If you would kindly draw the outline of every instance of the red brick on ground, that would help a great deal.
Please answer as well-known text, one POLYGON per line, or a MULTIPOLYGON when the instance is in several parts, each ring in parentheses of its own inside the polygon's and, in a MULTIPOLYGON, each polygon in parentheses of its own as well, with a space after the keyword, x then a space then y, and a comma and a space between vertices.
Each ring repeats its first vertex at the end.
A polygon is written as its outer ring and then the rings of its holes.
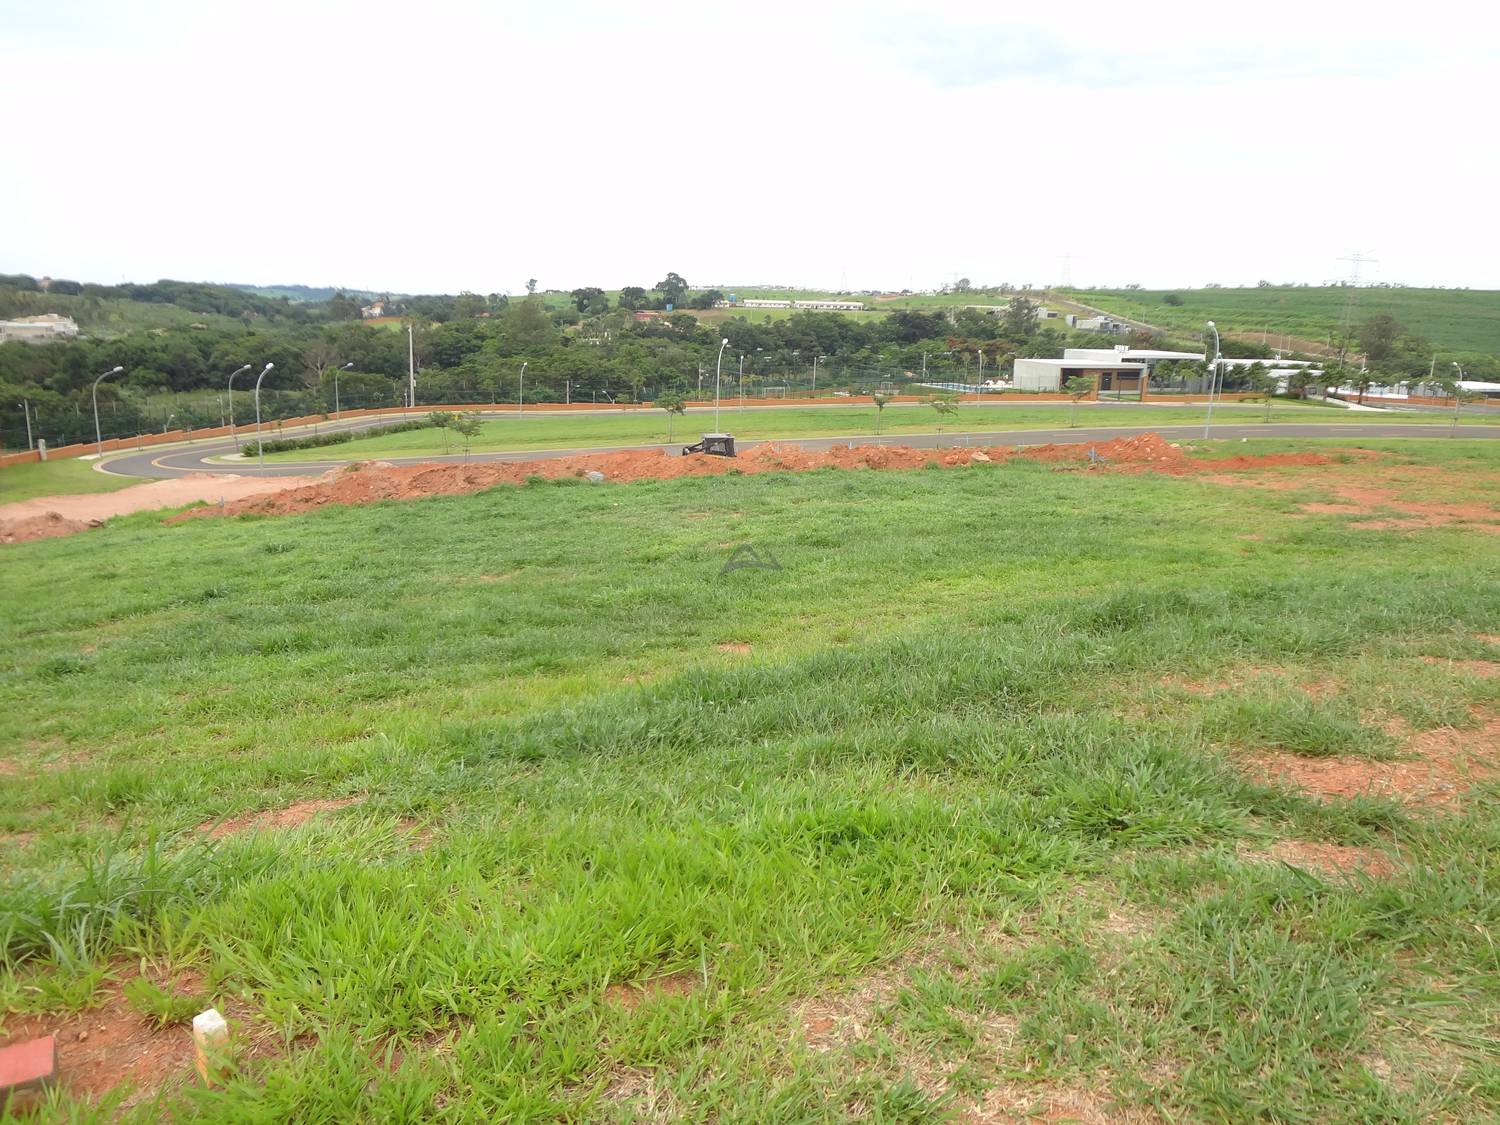
POLYGON ((55 1080, 57 1065, 56 1039, 51 1035, 0 1047, 0 1095, 43 1087, 55 1080))

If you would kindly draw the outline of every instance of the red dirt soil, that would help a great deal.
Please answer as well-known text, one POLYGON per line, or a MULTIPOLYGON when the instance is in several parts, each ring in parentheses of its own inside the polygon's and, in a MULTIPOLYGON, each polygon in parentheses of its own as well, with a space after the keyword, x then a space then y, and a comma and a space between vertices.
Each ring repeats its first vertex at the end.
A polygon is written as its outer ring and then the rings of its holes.
POLYGON ((1396 865, 1391 854, 1370 848, 1305 840, 1283 839, 1274 842, 1265 851, 1245 851, 1245 857, 1254 861, 1268 861, 1283 862, 1295 867, 1313 870, 1325 875, 1336 878, 1358 873, 1377 878, 1386 877, 1395 873, 1396 865))
POLYGON ((1096 469, 1127 472, 1153 471, 1177 475, 1281 466, 1320 465, 1329 461, 1320 454, 1279 454, 1205 462, 1194 460, 1153 432, 1094 444, 1044 445, 1021 449, 1006 447, 923 449, 901 446, 866 445, 809 452, 795 445, 771 442, 757 445, 736 459, 697 456, 676 457, 659 450, 603 453, 527 461, 462 465, 428 464, 396 467, 384 462, 362 462, 331 471, 314 484, 211 508, 195 509, 170 518, 167 522, 239 514, 279 515, 310 511, 324 506, 471 493, 506 484, 519 485, 534 476, 549 479, 580 476, 598 471, 609 483, 739 473, 844 469, 909 470, 932 465, 948 468, 1020 458, 1058 464, 1090 463, 1096 469))
POLYGON ((315 799, 303 801, 280 809, 265 810, 244 814, 218 822, 208 822, 200 826, 200 831, 206 831, 210 839, 220 839, 241 832, 291 828, 301 825, 320 813, 338 810, 357 803, 362 798, 351 797, 335 799, 315 799))
POLYGON ((1264 779, 1289 784, 1319 798, 1386 797, 1410 805, 1433 807, 1453 806, 1470 786, 1500 773, 1500 715, 1478 714, 1482 725, 1477 729, 1442 728, 1414 733, 1392 723, 1391 732, 1402 738, 1404 759, 1381 761, 1340 757, 1310 758, 1284 753, 1259 752, 1244 757, 1251 773, 1264 779))
MULTIPOLYGON (((70 1094, 92 1099, 126 1084, 133 1089, 124 1100, 125 1108, 145 1101, 163 1091, 195 1080, 191 1029, 186 1024, 160 1028, 140 1015, 127 1001, 119 983, 110 982, 104 1002, 83 1012, 12 1015, 0 1016, 0 1045, 53 1034, 57 1037, 59 1058, 57 1086, 70 1094)), ((248 1032, 250 1011, 233 998, 211 998, 200 977, 188 972, 173 980, 154 978, 156 984, 180 995, 204 995, 204 1008, 214 1004, 230 1020, 241 1059, 275 1053, 275 1042, 264 1027, 248 1032)), ((26 1102, 12 1108, 25 1109, 26 1102)))
POLYGON ((271 478, 222 474, 195 473, 186 476, 143 483, 111 492, 43 497, 0 505, 0 543, 14 543, 68 535, 88 529, 111 517, 146 510, 177 507, 197 501, 228 502, 311 483, 319 478, 309 476, 271 478))
POLYGON ((702 986, 702 977, 694 971, 683 970, 672 974, 635 983, 617 982, 607 985, 604 994, 604 1000, 631 1011, 643 1002, 667 995, 678 996, 690 995, 702 986))

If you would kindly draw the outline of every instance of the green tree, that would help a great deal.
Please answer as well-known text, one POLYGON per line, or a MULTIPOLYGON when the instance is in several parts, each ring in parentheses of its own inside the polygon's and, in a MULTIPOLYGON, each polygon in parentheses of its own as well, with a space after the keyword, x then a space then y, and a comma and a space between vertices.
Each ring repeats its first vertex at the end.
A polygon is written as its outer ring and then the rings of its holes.
POLYGON ((482 423, 478 411, 467 411, 454 414, 447 426, 464 439, 464 453, 468 455, 473 438, 482 430, 482 423))
POLYGON ((1364 355, 1368 366, 1378 370, 1385 369, 1397 355, 1397 342, 1406 329, 1389 314, 1378 314, 1363 322, 1358 328, 1356 333, 1360 348, 1364 355))
POLYGON ((545 349, 557 341, 557 333, 541 301, 533 296, 525 300, 513 303, 507 308, 501 318, 501 331, 510 355, 520 351, 545 349))
POLYGON ((456 317, 466 319, 474 319, 479 317, 488 310, 484 298, 472 292, 464 291, 455 299, 454 310, 456 317))
POLYGON ((583 287, 572 290, 570 294, 580 314, 587 315, 601 315, 609 310, 608 300, 603 289, 596 287, 583 287))
POLYGON ((894 396, 886 393, 877 391, 872 394, 872 400, 877 408, 877 434, 881 434, 883 427, 883 412, 887 404, 891 401, 894 396))
POLYGON ((619 301, 620 307, 629 310, 639 310, 648 307, 649 301, 647 292, 644 288, 635 286, 628 286, 620 289, 619 301))
POLYGON ((676 307, 680 306, 682 298, 689 288, 685 279, 675 272, 669 272, 664 280, 657 283, 655 289, 661 293, 665 302, 676 307))
POLYGON ((330 320, 339 321, 345 321, 358 319, 362 316, 360 303, 341 291, 336 291, 330 300, 328 306, 330 320))
POLYGON ((1250 388, 1264 403, 1264 422, 1270 422, 1272 401, 1279 387, 1279 379, 1267 371, 1257 362, 1251 366, 1247 373, 1250 388))
POLYGON ((1038 306, 1025 296, 1015 296, 1009 302, 1002 316, 1002 322, 1006 333, 1016 339, 1025 339, 1035 334, 1038 322, 1038 306))
POLYGON ((675 390, 668 390, 660 393, 656 396, 655 405, 668 413, 668 420, 667 443, 672 442, 674 416, 685 414, 686 402, 682 394, 675 390))
POLYGON ((1077 410, 1079 402, 1094 392, 1096 384, 1095 378, 1080 374, 1069 378, 1064 385, 1064 391, 1071 397, 1072 405, 1070 420, 1070 427, 1077 427, 1077 410))

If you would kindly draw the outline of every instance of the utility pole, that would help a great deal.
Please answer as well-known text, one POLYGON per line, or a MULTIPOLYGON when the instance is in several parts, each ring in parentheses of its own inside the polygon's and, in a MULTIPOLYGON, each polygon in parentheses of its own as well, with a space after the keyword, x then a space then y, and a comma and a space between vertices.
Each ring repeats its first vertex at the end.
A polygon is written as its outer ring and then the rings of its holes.
POLYGON ((28 450, 34 450, 35 446, 32 433, 32 427, 29 412, 29 400, 23 399, 21 403, 25 417, 28 450))

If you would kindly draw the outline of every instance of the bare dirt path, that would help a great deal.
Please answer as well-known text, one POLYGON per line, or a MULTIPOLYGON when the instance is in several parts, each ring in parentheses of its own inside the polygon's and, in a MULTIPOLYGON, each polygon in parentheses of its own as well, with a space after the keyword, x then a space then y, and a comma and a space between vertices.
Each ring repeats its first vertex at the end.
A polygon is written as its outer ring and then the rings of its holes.
POLYGON ((154 481, 111 492, 42 497, 0 505, 0 542, 15 542, 68 534, 109 518, 139 511, 178 507, 198 501, 226 503, 312 483, 318 478, 310 476, 260 477, 214 474, 194 474, 154 481))

